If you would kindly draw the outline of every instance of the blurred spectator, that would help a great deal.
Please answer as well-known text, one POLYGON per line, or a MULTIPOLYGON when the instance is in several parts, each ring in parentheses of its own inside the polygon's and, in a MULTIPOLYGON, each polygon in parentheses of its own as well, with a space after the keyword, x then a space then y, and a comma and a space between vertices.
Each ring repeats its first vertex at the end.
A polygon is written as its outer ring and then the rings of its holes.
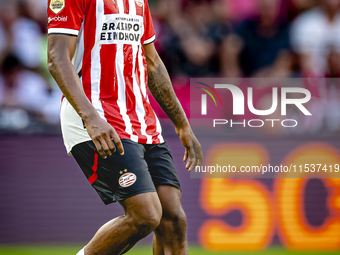
POLYGON ((226 2, 226 7, 228 7, 224 10, 228 13, 228 17, 234 21, 238 23, 239 23, 255 15, 257 10, 257 1, 251 0, 253 1, 245 0, 225 0, 226 2))
POLYGON ((285 0, 286 2, 287 13, 287 17, 290 21, 297 17, 298 15, 307 10, 311 8, 316 6, 320 1, 321 0, 285 0))
POLYGON ((250 18, 246 20, 240 25, 235 34, 228 36, 224 42, 223 53, 223 67, 222 76, 231 77, 253 76, 270 77, 286 77, 290 75, 291 59, 289 51, 289 37, 288 26, 279 17, 281 0, 258 0, 258 18, 250 18))
POLYGON ((328 62, 332 65, 331 69, 334 69, 333 60, 340 51, 340 15, 339 11, 340 7, 340 0, 322 0, 322 5, 312 9, 303 13, 296 19, 292 25, 291 34, 291 41, 293 48, 300 56, 300 63, 303 75, 303 76, 314 77, 321 77, 330 72, 334 72, 334 70, 328 70, 328 62), (327 59, 331 56, 330 63, 327 59))
POLYGON ((215 76, 219 74, 220 69, 219 57, 220 47, 224 37, 229 34, 231 29, 226 17, 225 6, 225 2, 221 0, 214 1, 202 0, 187 1, 185 2, 160 0, 154 12, 156 32, 158 39, 157 45, 161 56, 167 67, 171 76, 179 76, 186 75, 190 77, 201 76, 215 76))
POLYGON ((164 63, 167 67, 167 69, 171 77, 178 75, 180 62, 181 62, 179 39, 178 33, 179 33, 181 27, 185 26, 184 21, 182 16, 181 18, 181 1, 179 0, 168 1, 164 0, 160 0, 152 11, 153 17, 153 21, 157 38, 155 42, 156 48, 164 63))
POLYGON ((23 131, 28 129, 37 131, 46 124, 51 125, 59 124, 59 113, 61 94, 59 90, 52 90, 51 85, 46 82, 50 76, 45 76, 46 80, 40 75, 44 73, 42 66, 46 66, 42 61, 47 52, 42 52, 46 48, 44 43, 46 36, 43 32, 46 32, 46 9, 47 5, 46 1, 28 0, 19 0, 15 1, 1 1, 0 10, 0 114, 0 130, 16 130, 23 131))
POLYGON ((327 61, 327 70, 326 77, 329 78, 340 78, 340 53, 338 50, 332 49, 331 49, 328 56, 327 61))
POLYGON ((49 93, 44 79, 36 73, 23 69, 20 64, 17 58, 13 56, 8 56, 4 61, 0 76, 0 128, 5 129, 22 129, 27 128, 30 124, 31 117, 35 117, 49 123, 54 124, 59 121, 59 103, 61 94, 57 92, 49 93))
MULTIPOLYGON (((34 21, 30 19, 26 8, 19 8, 19 3, 16 1, 9 1, 4 3, 0 7, 0 14, 1 12, 0 20, 4 29, 1 31, 0 29, 0 37, 5 40, 7 44, 5 48, 9 52, 15 54, 26 67, 31 68, 38 68, 41 64, 41 58, 42 60, 40 49, 42 46, 42 33, 40 28, 38 24, 34 21)), ((26 7, 23 4, 22 7, 26 7)))

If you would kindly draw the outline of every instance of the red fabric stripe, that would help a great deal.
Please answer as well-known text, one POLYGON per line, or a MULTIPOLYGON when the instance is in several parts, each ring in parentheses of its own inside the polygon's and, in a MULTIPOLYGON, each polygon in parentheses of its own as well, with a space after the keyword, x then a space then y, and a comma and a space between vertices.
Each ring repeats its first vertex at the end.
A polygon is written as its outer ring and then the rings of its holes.
POLYGON ((133 132, 133 134, 139 136, 139 138, 138 142, 141 143, 146 142, 147 138, 141 134, 141 124, 138 119, 138 117, 136 111, 136 99, 133 88, 133 50, 131 45, 124 45, 123 49, 124 55, 124 76, 126 91, 126 103, 127 113, 131 121, 133 132))
MULTIPOLYGON (((139 61, 139 56, 141 48, 139 45, 138 48, 136 56, 135 65, 135 69, 134 71, 136 79, 136 82, 140 88, 141 86, 140 74, 139 61)), ((143 98, 143 93, 142 96, 143 98)))
POLYGON ((102 69, 101 74, 101 79, 100 98, 102 101, 102 105, 104 112, 105 117, 110 124, 116 128, 116 131, 120 133, 125 132, 126 127, 120 111, 119 107, 117 103, 118 97, 118 91, 119 87, 118 82, 116 66, 115 62, 116 60, 117 46, 115 43, 110 45, 102 45, 101 52, 101 65, 102 69))
POLYGON ((94 160, 94 164, 92 168, 93 172, 93 175, 87 180, 89 181, 91 185, 95 182, 96 179, 97 181, 98 175, 97 173, 96 173, 98 165, 98 155, 99 154, 95 153, 94 160))
MULTIPOLYGON (((134 72, 136 80, 136 82, 139 88, 140 94, 141 95, 144 109, 144 112, 146 113, 144 103, 145 105, 146 99, 143 95, 143 93, 141 89, 140 71, 139 64, 139 55, 141 48, 142 47, 138 46, 137 54, 136 55, 135 68, 134 72)), ((145 136, 139 138, 139 143, 147 143, 147 137, 145 136), (145 140, 144 138, 145 137, 145 140)), ((144 119, 145 121, 147 117, 147 115, 148 114, 145 114, 144 119)))
POLYGON ((148 107, 148 110, 149 114, 147 119, 146 117, 146 121, 147 127, 146 132, 148 135, 152 135, 152 142, 153 144, 157 144, 160 143, 160 139, 157 137, 161 134, 158 132, 156 132, 157 123, 156 122, 156 116, 150 104, 148 102, 146 107, 148 107))
POLYGON ((117 44, 111 44, 109 45, 102 45, 100 53, 101 63, 101 76, 100 95, 100 99, 106 101, 112 102, 116 102, 118 98, 118 83, 116 66, 116 62, 117 44))
MULTIPOLYGON (((139 55, 141 48, 139 45, 138 47, 135 64, 135 69, 134 71, 136 79, 136 82, 139 88, 140 94, 142 98, 142 101, 144 109, 145 114, 144 119, 146 123, 148 118, 148 112, 146 106, 148 103, 147 104, 147 99, 148 98, 144 97, 141 87, 141 83, 140 74, 141 76, 139 65, 139 55)), ((142 139, 141 137, 139 141, 141 143, 147 143, 147 137, 145 136, 144 135, 142 139), (144 138, 145 137, 145 140, 144 138)))
POLYGON ((109 1, 104 1, 104 13, 107 14, 112 14, 119 13, 119 12, 118 8, 117 3, 116 1, 108 0, 109 1))
POLYGON ((125 14, 129 14, 129 0, 123 0, 124 4, 124 12, 125 14))
POLYGON ((136 15, 138 15, 142 17, 143 17, 143 5, 139 6, 136 2, 135 0, 136 11, 136 15))

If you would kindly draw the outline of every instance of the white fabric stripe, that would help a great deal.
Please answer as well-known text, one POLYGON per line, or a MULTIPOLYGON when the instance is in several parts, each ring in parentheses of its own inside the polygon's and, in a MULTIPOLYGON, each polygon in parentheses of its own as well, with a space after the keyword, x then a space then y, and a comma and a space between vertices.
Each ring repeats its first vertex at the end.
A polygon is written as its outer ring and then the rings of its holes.
POLYGON ((123 0, 117 0, 117 4, 119 11, 120 14, 124 14, 124 4, 123 0))
POLYGON ((74 56, 72 62, 78 74, 81 71, 83 63, 84 49, 84 30, 83 32, 84 26, 84 21, 80 30, 77 41, 77 44, 74 56))
POLYGON ((101 47, 99 41, 101 30, 104 20, 104 5, 103 0, 96 0, 96 25, 95 44, 92 50, 91 55, 91 98, 92 104, 98 112, 101 118, 105 119, 104 113, 100 99, 100 94, 101 72, 101 64, 100 53, 101 47))
MULTIPOLYGON (((118 86, 118 98, 117 102, 118 106, 126 127, 125 132, 129 134, 130 135, 130 139, 135 142, 138 142, 138 136, 134 135, 133 134, 131 121, 128 115, 127 116, 126 99, 126 92, 124 76, 124 52, 123 48, 124 44, 120 39, 117 43, 117 48, 116 61, 115 59, 116 65, 117 74, 118 86)), ((124 5, 123 0, 116 0, 120 14, 124 14, 124 5)))
MULTIPOLYGON (((138 55, 138 62, 140 74, 140 84, 142 95, 143 98, 147 98, 147 102, 148 101, 147 94, 147 92, 145 80, 145 69, 143 63, 143 61, 142 50, 139 50, 138 55)), ((152 144, 152 136, 148 135, 147 136, 147 144, 152 144)), ((143 108, 144 110, 144 105, 143 108)))
POLYGON ((157 113, 153 113, 155 114, 156 122, 156 132, 157 132, 159 133, 158 138, 160 141, 160 143, 163 143, 164 141, 162 134, 161 136, 162 131, 162 127, 161 126, 158 118, 156 114, 157 113))
POLYGON ((141 51, 140 49, 138 57, 138 61, 140 73, 140 78, 141 88, 143 95, 144 99, 147 96, 145 80, 145 71, 143 63, 142 49, 141 51))
MULTIPOLYGON (((160 143, 163 143, 164 141, 164 139, 162 135, 161 136, 162 132, 162 128, 158 118, 155 112, 153 111, 155 116, 156 122, 156 132, 159 133, 158 137, 157 137, 160 141, 160 143)), ((149 98, 147 98, 147 102, 150 104, 149 98)))
MULTIPOLYGON (((145 99, 146 97, 147 99, 147 86, 145 80, 146 79, 145 74, 146 71, 144 67, 143 60, 142 51, 140 51, 139 60, 139 68, 141 77, 141 83, 142 91, 145 99)), ((141 26, 142 30, 141 32, 143 37, 144 33, 144 20, 143 22, 143 26, 141 26)), ((145 14, 145 3, 143 6, 143 17, 145 14)))
POLYGON ((57 33, 65 34, 69 34, 73 35, 78 36, 79 32, 78 30, 69 29, 63 28, 52 28, 48 29, 48 34, 57 33))
MULTIPOLYGON (((138 62, 140 74, 140 90, 142 94, 142 99, 145 98, 147 98, 146 86, 145 81, 145 70, 143 64, 142 50, 141 48, 138 52, 138 62)), ((147 136, 147 144, 152 144, 152 136, 148 135, 147 136)), ((143 108, 143 109, 145 113, 144 105, 143 108)), ((144 122, 145 124, 145 119, 144 122)))
MULTIPOLYGON (((142 50, 138 48, 141 46, 134 44, 132 45, 133 51, 133 89, 136 101, 136 113, 139 121, 141 125, 141 134, 147 137, 147 143, 152 143, 152 136, 147 134, 146 132, 147 126, 145 121, 145 117, 146 115, 143 103, 143 98, 141 90, 138 84, 137 85, 137 80, 135 71, 136 67, 136 62, 137 54, 139 55, 142 50)), ((135 0, 129 0, 130 8, 130 15, 132 16, 136 16, 136 11, 135 0)), ((146 87, 142 85, 142 87, 144 87, 145 88, 146 87)), ((140 56, 139 59, 141 58, 140 56)))
POLYGON ((129 0, 129 14, 132 16, 136 16, 136 7, 135 0, 129 0))
MULTIPOLYGON (((140 82, 141 88, 143 95, 144 99, 145 97, 148 103, 149 103, 149 100, 147 94, 147 88, 145 80, 146 79, 145 72, 146 72, 144 67, 143 60, 142 51, 140 50, 139 52, 138 61, 140 73, 140 82)), ((148 136, 147 144, 152 144, 152 137, 148 136)), ((144 26, 142 26, 142 34, 144 34, 144 26)), ((143 11, 145 12, 145 4, 144 7, 143 11)))
POLYGON ((144 41, 143 45, 144 43, 144 45, 152 43, 154 40, 155 42, 155 35, 153 36, 149 39, 144 41))

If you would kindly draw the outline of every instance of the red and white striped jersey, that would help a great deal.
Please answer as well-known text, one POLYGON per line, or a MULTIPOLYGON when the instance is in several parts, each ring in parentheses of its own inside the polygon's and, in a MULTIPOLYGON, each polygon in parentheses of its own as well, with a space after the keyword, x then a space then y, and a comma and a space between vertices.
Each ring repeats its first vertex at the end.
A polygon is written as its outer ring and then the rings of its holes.
POLYGON ((48 0, 48 34, 62 34, 74 36, 78 36, 76 52, 73 61, 74 66, 80 77, 85 93, 102 118, 114 127, 121 139, 128 139, 140 143, 155 144, 163 142, 160 123, 151 106, 147 94, 147 68, 143 45, 151 43, 155 40, 155 34, 147 0, 48 0))

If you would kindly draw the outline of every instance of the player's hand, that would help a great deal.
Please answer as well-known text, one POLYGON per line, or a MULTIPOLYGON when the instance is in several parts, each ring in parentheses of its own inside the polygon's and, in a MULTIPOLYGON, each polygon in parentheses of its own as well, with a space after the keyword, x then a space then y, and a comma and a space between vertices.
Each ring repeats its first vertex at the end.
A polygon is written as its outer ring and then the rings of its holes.
POLYGON ((113 127, 98 116, 95 119, 85 122, 86 128, 88 133, 95 145, 98 152, 101 157, 105 159, 109 156, 116 152, 116 148, 122 156, 124 154, 124 150, 123 145, 117 133, 113 127))
POLYGON ((189 127, 182 128, 177 130, 176 131, 179 136, 182 143, 185 148, 185 152, 183 160, 185 162, 187 162, 186 167, 189 171, 190 172, 194 170, 196 166, 202 166, 203 160, 203 156, 200 144, 189 126, 189 127))

